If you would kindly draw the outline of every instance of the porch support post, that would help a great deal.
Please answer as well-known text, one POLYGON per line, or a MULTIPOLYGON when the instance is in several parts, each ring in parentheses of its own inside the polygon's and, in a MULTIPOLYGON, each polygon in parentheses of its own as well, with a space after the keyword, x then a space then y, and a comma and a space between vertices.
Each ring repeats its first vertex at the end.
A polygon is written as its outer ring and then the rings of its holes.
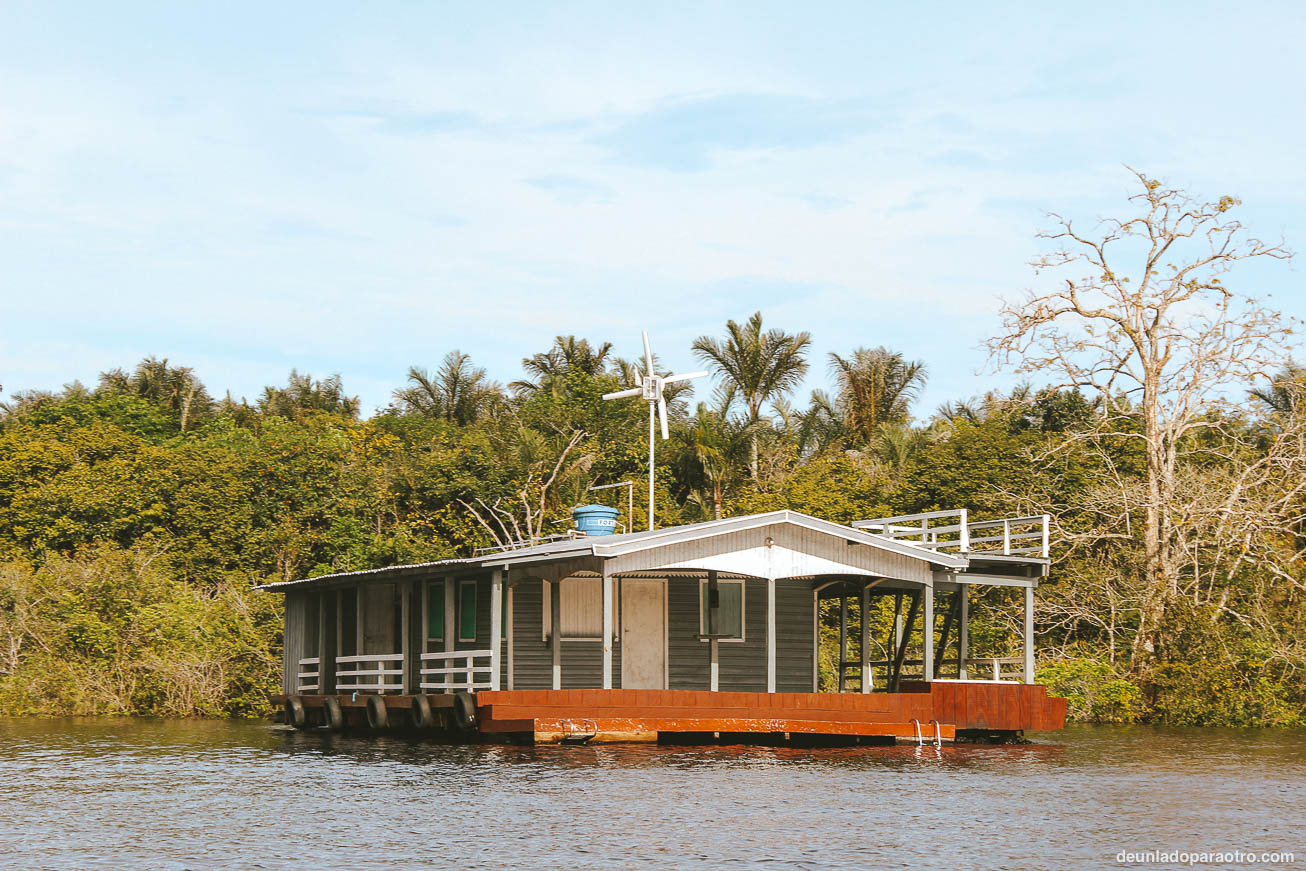
POLYGON ((1024 684, 1034 684, 1034 590, 1032 585, 1024 588, 1024 684))
POLYGON ((844 587, 839 600, 840 605, 839 628, 839 650, 837 666, 838 672, 838 692, 842 694, 845 690, 845 678, 846 674, 848 631, 848 597, 846 593, 846 587, 844 587))
POLYGON ((709 638, 709 651, 710 655, 709 672, 709 690, 715 692, 719 690, 719 588, 717 571, 709 571, 707 585, 707 615, 706 628, 709 638))
POLYGON ((491 690, 499 691, 501 683, 502 641, 501 628, 503 617, 503 571, 499 569, 494 569, 491 576, 490 630, 491 652, 491 690))
POLYGON ((504 605, 506 609, 504 638, 506 645, 506 652, 504 658, 506 662, 505 676, 506 688, 510 691, 514 689, 514 624, 513 615, 514 587, 511 583, 506 588, 504 599, 504 605))
POLYGON ((562 659, 561 654, 561 580, 553 580, 550 584, 550 641, 552 665, 552 689, 561 690, 562 659))
POLYGON ((968 671, 967 660, 969 656, 969 584, 960 583, 957 591, 960 598, 960 609, 958 647, 958 678, 962 680, 968 679, 968 671))
POLYGON ((401 629, 400 652, 404 657, 401 666, 402 671, 401 680, 402 693, 409 694, 418 691, 414 677, 416 673, 414 666, 418 656, 412 644, 412 611, 411 592, 414 586, 410 583, 401 583, 400 588, 401 606, 401 629))
POLYGON ((777 677, 776 638, 776 579, 768 576, 767 581, 767 693, 776 693, 777 677))
POLYGON ((870 627, 868 616, 870 598, 869 585, 862 587, 860 607, 860 659, 861 691, 863 694, 872 692, 874 683, 870 660, 870 627))
POLYGON ((934 592, 932 584, 924 587, 923 593, 924 599, 924 610, 922 626, 923 670, 923 678, 927 681, 932 681, 934 677, 934 592))
POLYGON ((335 693, 335 658, 338 653, 336 636, 338 625, 339 591, 324 591, 321 596, 319 608, 320 629, 319 634, 319 693, 330 694, 335 693))
POLYGON ((608 562, 605 559, 602 568, 602 687, 604 690, 613 688, 613 594, 612 579, 608 562))

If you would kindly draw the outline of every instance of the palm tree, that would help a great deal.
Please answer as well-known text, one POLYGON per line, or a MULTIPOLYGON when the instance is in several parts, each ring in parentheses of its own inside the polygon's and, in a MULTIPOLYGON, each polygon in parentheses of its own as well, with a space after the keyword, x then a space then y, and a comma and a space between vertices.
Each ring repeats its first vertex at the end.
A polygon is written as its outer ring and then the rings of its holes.
POLYGON ((926 433, 903 423, 890 423, 880 428, 875 439, 869 446, 873 454, 885 467, 894 481, 901 481, 905 475, 910 464, 919 455, 927 440, 926 433))
POLYGON ((799 452, 804 455, 816 454, 832 445, 846 442, 848 437, 846 418, 840 407, 837 399, 831 397, 825 390, 812 390, 807 410, 794 412, 794 431, 799 452))
POLYGON ((185 433, 193 418, 211 410, 212 399, 191 368, 169 366, 167 358, 160 359, 150 355, 143 359, 129 375, 121 369, 110 370, 100 374, 98 391, 105 394, 133 394, 165 408, 178 415, 180 430, 185 433))
POLYGON ((837 408, 843 417, 847 434, 859 444, 868 444, 876 437, 881 426, 887 423, 903 423, 907 421, 911 404, 925 385, 927 374, 925 364, 919 361, 905 361, 901 353, 881 347, 875 349, 857 348, 847 359, 835 353, 829 354, 830 367, 838 386, 837 408))
POLYGON ((308 374, 301 374, 292 368, 285 388, 266 387, 258 403, 260 412, 266 416, 279 416, 297 420, 303 419, 309 412, 324 412, 338 414, 351 419, 358 416, 360 405, 358 397, 350 397, 345 394, 341 377, 338 373, 325 379, 315 380, 308 374))
POLYGON ((426 416, 439 418, 461 425, 467 425, 479 419, 499 394, 499 384, 487 380, 485 369, 473 366, 470 356, 456 349, 447 354, 434 377, 421 367, 410 367, 407 377, 410 386, 394 391, 394 397, 409 410, 426 416))
MULTIPOLYGON (((763 333, 761 312, 755 312, 743 326, 730 319, 723 341, 704 335, 693 342, 693 351, 702 360, 715 368, 718 374, 735 387, 746 410, 748 425, 755 427, 761 420, 761 412, 765 403, 786 394, 797 386, 807 371, 806 352, 811 342, 810 334, 806 331, 790 335, 776 328, 763 333)), ((750 473, 755 481, 758 476, 758 435, 755 428, 750 438, 750 473)))
POLYGON ((1284 418, 1290 417, 1299 408, 1303 392, 1306 388, 1306 368, 1290 361, 1268 387, 1252 389, 1249 393, 1250 397, 1264 406, 1267 411, 1276 416, 1284 418))
POLYGON ((741 460, 748 453, 755 425, 729 418, 728 412, 733 400, 733 386, 728 385, 716 392, 713 406, 700 402, 694 416, 688 419, 686 426, 677 428, 674 438, 680 443, 682 460, 677 476, 681 481, 693 481, 695 489, 689 495, 686 503, 696 503, 710 512, 713 519, 722 519, 725 490, 741 460))
POLYGON ((556 337, 554 344, 548 351, 523 359, 522 365, 529 378, 512 382, 508 387, 515 393, 522 396, 545 388, 560 396, 566 374, 572 371, 578 371, 590 376, 602 374, 609 360, 612 348, 611 342, 592 347, 588 340, 569 335, 556 337))

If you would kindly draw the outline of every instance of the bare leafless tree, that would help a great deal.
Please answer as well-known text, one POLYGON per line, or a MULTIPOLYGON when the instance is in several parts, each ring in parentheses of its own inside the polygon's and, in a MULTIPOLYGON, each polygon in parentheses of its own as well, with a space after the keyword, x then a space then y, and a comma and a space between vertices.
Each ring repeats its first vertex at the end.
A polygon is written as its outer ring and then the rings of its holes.
POLYGON ((1201 431, 1224 426, 1234 385, 1242 387, 1284 361, 1291 324, 1256 297, 1230 289, 1221 278, 1242 261, 1291 257, 1286 249, 1250 236, 1231 213, 1240 201, 1228 195, 1206 203, 1131 168, 1143 190, 1129 199, 1138 209, 1131 218, 1103 220, 1092 232, 1083 232, 1068 218, 1053 213, 1056 228, 1039 236, 1053 243, 1053 250, 1033 263, 1037 273, 1069 274, 1052 291, 1034 291, 1002 306, 1002 333, 988 342, 992 361, 1024 373, 1057 374, 1064 386, 1092 390, 1101 396, 1098 432, 1116 438, 1141 440, 1145 455, 1145 485, 1142 494, 1145 577, 1133 652, 1135 661, 1154 654, 1167 604, 1177 596, 1183 551, 1176 515, 1181 459, 1201 431))
POLYGON ((569 476, 588 471, 594 459, 590 455, 572 456, 587 434, 582 430, 574 430, 564 443, 558 444, 531 430, 522 428, 514 442, 520 465, 524 472, 511 499, 499 499, 489 502, 478 496, 471 502, 461 499, 460 503, 500 547, 524 544, 535 544, 544 537, 549 511, 552 488, 569 476))

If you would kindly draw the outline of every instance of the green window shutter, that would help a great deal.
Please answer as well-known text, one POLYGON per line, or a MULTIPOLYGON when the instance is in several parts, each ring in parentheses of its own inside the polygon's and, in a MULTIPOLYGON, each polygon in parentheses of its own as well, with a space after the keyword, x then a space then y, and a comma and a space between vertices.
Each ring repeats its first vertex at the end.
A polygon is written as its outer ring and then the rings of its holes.
POLYGON ((743 637, 743 584, 735 582, 718 583, 719 595, 718 628, 719 633, 730 637, 739 638, 743 637))
POLYGON ((506 639, 507 635, 508 612, 509 604, 508 587, 506 583, 502 587, 502 593, 501 598, 502 602, 501 613, 501 622, 500 629, 502 638, 506 639))
POLYGON ((474 581, 460 584, 459 621, 459 640, 472 641, 476 640, 477 608, 477 585, 474 581))
POLYGON ((445 598, 444 581, 428 584, 427 596, 428 608, 428 638, 443 639, 445 631, 445 598))

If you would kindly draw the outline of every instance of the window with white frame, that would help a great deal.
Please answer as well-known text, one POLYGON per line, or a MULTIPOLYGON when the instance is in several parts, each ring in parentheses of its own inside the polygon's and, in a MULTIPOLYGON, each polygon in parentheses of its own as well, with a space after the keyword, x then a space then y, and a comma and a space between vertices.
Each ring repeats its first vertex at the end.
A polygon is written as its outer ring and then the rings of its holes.
MULTIPOLYGON (((745 582, 741 580, 718 580, 717 585, 717 613, 716 634, 721 641, 744 641, 744 598, 745 582)), ((708 580, 701 580, 699 589, 700 593, 700 635, 705 636, 709 635, 710 619, 709 610, 711 606, 708 580)))
MULTIPOLYGON (((566 640, 602 640, 603 610, 602 578, 565 578, 560 583, 560 605, 561 639, 566 640)), ((550 637, 552 620, 552 583, 545 581, 543 585, 543 628, 545 641, 550 637)))

